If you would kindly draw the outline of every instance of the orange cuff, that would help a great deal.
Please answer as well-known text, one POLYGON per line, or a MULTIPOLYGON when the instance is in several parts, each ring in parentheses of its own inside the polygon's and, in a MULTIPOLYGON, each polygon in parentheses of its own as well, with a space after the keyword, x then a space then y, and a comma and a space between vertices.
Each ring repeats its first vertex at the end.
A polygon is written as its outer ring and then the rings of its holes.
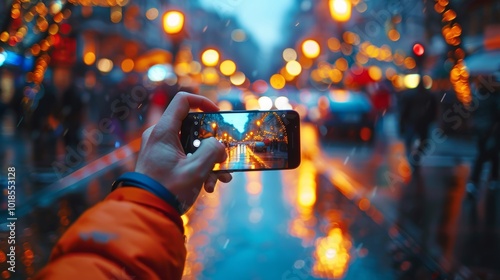
POLYGON ((143 189, 131 186, 123 186, 118 188, 109 194, 105 199, 106 200, 128 201, 132 202, 151 208, 153 208, 162 213, 168 218, 173 221, 176 226, 178 227, 182 234, 184 234, 184 229, 183 222, 181 218, 176 209, 155 195, 143 189))

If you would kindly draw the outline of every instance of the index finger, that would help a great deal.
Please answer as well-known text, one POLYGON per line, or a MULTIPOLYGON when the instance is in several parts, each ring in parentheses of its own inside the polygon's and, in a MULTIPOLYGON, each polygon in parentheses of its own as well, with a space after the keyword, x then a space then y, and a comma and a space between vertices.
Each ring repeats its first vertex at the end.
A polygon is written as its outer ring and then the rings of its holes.
POLYGON ((191 108, 197 108, 203 111, 211 112, 215 111, 219 111, 218 106, 209 99, 205 97, 200 95, 192 94, 185 92, 178 92, 174 97, 158 122, 155 127, 155 129, 158 133, 166 135, 170 133, 177 135, 181 128, 182 122, 185 119, 191 108))

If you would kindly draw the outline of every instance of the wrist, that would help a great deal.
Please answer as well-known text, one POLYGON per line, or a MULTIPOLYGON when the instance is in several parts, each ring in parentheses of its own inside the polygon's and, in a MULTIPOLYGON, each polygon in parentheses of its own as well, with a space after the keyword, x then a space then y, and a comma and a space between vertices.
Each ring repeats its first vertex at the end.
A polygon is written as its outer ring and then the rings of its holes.
POLYGON ((140 188, 146 190, 160 198, 175 209, 181 215, 183 214, 183 210, 179 201, 175 195, 166 188, 160 183, 154 179, 149 176, 142 173, 136 172, 126 172, 118 178, 113 182, 111 192, 115 189, 121 184, 140 188))

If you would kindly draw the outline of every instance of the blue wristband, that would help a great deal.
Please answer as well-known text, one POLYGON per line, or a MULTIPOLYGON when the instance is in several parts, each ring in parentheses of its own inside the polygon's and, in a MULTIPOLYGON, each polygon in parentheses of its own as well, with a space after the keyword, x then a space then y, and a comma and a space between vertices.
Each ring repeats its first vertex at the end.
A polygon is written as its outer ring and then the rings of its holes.
POLYGON ((168 190, 161 184, 155 180, 146 175, 136 172, 126 172, 118 178, 113 182, 111 191, 117 188, 120 183, 140 188, 148 191, 152 193, 166 202, 177 210, 181 216, 183 211, 182 212, 181 206, 177 198, 168 190))

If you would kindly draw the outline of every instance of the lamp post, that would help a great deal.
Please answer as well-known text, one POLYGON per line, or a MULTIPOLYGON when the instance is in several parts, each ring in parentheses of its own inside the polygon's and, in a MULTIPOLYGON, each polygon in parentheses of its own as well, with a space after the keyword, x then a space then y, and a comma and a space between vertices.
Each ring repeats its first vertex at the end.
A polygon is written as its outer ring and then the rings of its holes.
POLYGON ((351 0, 329 0, 329 7, 330 15, 333 21, 337 24, 339 32, 339 39, 344 37, 345 28, 344 24, 351 19, 352 5, 351 0))
POLYGON ((183 13, 179 10, 172 9, 165 12, 162 19, 163 24, 163 28, 168 37, 171 39, 172 45, 172 65, 174 65, 178 53, 184 36, 185 17, 183 13))
POLYGON ((214 135, 214 136, 217 140, 217 135, 218 131, 217 127, 217 123, 214 122, 211 124, 214 135))

